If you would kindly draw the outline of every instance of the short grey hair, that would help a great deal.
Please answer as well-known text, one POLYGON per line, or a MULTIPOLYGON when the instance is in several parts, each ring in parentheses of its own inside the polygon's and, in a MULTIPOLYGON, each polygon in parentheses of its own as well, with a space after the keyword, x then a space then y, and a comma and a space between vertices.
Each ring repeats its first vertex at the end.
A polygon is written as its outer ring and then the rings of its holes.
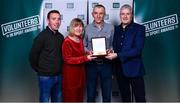
POLYGON ((132 12, 130 13, 133 13, 132 6, 128 5, 130 4, 127 4, 123 5, 120 9, 120 13, 122 10, 123 9, 128 9, 132 12))
POLYGON ((104 10, 105 11, 106 11, 105 6, 102 5, 102 4, 98 4, 93 7, 93 12, 95 8, 103 8, 104 10))

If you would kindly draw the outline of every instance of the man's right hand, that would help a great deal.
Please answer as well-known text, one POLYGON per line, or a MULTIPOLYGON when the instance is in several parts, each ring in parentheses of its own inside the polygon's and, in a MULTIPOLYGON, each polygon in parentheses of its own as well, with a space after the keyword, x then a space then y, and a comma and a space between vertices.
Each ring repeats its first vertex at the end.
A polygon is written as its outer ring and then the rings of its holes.
POLYGON ((104 57, 110 60, 112 60, 116 58, 117 57, 117 53, 110 53, 106 56, 104 57))

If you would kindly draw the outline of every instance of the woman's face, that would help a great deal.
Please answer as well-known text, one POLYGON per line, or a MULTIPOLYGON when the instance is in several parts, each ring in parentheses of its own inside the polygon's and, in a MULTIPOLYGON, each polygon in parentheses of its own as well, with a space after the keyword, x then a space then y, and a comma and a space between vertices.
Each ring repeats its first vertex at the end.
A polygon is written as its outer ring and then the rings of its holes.
POLYGON ((73 29, 74 35, 79 36, 81 36, 83 32, 83 26, 81 25, 76 25, 78 26, 74 26, 73 29))

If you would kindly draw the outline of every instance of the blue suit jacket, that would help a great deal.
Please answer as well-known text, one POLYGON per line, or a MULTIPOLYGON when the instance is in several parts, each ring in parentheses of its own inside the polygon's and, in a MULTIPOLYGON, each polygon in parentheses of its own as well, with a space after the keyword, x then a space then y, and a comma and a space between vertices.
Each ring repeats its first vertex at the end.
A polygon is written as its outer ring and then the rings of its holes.
POLYGON ((116 54, 117 52, 118 57, 116 61, 118 62, 115 62, 121 64, 121 66, 119 66, 115 69, 122 69, 123 73, 126 77, 134 77, 141 76, 145 74, 144 67, 142 59, 142 52, 144 44, 145 36, 145 27, 141 25, 134 23, 130 23, 124 30, 121 25, 115 27, 115 31, 113 43, 113 48, 115 52, 116 54))

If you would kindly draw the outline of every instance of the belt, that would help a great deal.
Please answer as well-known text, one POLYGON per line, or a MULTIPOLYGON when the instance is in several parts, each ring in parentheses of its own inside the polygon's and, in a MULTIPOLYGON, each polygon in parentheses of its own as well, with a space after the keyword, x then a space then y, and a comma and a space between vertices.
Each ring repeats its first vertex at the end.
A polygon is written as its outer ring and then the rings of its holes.
POLYGON ((110 64, 111 62, 111 60, 106 59, 102 58, 104 59, 100 58, 98 58, 93 60, 92 59, 91 63, 98 64, 110 64))

